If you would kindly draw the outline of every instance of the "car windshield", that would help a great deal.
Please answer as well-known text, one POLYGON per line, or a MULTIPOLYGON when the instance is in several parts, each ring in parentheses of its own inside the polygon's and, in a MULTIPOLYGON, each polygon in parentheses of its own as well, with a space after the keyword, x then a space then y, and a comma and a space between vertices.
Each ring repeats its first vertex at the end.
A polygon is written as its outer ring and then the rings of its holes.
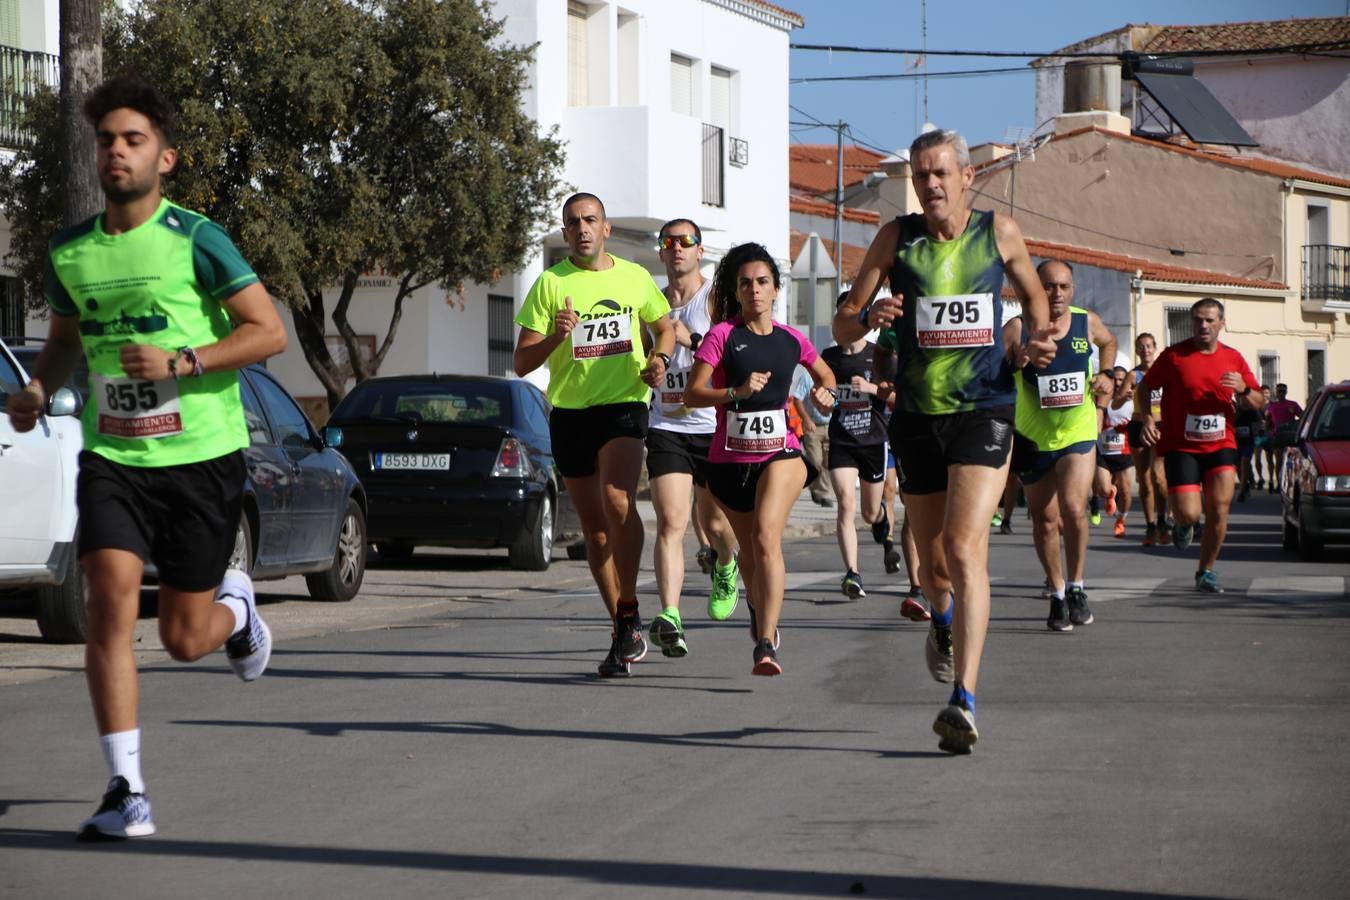
POLYGON ((1338 392, 1329 394, 1321 406, 1311 432, 1311 438, 1316 441, 1350 441, 1350 392, 1338 392))
POLYGON ((447 382, 438 380, 425 382, 378 382, 359 385, 339 404, 332 417, 333 421, 371 420, 380 421, 504 425, 510 424, 510 391, 508 385, 500 382, 478 381, 447 382))

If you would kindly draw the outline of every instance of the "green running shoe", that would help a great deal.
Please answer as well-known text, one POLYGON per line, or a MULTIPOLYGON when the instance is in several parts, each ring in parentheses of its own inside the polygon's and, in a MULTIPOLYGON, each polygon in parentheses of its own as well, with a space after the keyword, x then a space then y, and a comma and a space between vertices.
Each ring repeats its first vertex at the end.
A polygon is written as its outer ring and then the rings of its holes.
POLYGON ((1003 523, 1003 518, 1001 514, 997 513, 993 515, 991 522, 991 527, 996 528, 1000 527, 1003 523))
POLYGON ((1098 510, 1090 513, 1089 519, 1092 526, 1100 526, 1102 519, 1102 513, 1098 510))
POLYGON ((708 601, 707 613, 710 618, 716 621, 723 621, 731 617, 738 605, 739 591, 737 584, 738 568, 737 562, 734 556, 725 566, 719 564, 715 566, 712 577, 712 585, 708 601))
POLYGON ((649 629, 649 636, 652 642, 660 648, 663 655, 670 658, 682 658, 689 653, 678 608, 670 607, 665 609, 653 619, 649 629))
POLYGON ((1216 573, 1212 570, 1203 570, 1197 572, 1195 576, 1195 588, 1197 591, 1210 593, 1223 593, 1224 591, 1217 578, 1216 573))

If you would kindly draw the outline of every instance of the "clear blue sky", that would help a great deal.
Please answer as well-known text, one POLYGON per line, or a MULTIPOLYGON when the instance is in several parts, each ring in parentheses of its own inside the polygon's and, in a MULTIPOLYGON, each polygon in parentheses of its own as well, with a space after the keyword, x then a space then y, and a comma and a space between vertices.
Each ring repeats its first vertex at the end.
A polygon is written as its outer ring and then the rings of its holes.
MULTIPOLYGON (((1191 24, 1346 15, 1350 0, 1132 0, 1126 3, 1098 3, 1091 0, 1030 0, 1019 4, 1002 0, 928 1, 927 48, 946 50, 1050 51, 1127 24, 1191 24)), ((1034 128, 1034 78, 1025 59, 929 56, 928 118, 937 125, 962 131, 972 145, 1004 139, 1008 127, 1034 128), (940 71, 1016 67, 1019 72, 969 77, 931 77, 940 71)), ((820 121, 847 121, 860 141, 891 149, 908 146, 923 121, 923 86, 919 80, 793 84, 790 90, 791 104, 820 121)), ((898 48, 922 47, 921 0, 774 0, 806 18, 806 27, 790 33, 791 42, 898 48)), ((908 59, 892 55, 832 54, 818 51, 791 50, 791 78, 901 72, 908 59)), ((833 129, 792 127, 793 143, 834 143, 833 129)), ((791 111, 791 122, 810 121, 799 112, 791 111)))

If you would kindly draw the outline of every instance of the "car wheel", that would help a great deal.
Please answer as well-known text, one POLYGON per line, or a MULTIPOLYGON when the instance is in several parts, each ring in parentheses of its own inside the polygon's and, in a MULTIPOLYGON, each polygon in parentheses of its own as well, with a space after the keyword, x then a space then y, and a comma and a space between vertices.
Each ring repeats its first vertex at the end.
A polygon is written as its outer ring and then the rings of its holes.
POLYGON ((405 561, 413 556, 415 548, 413 544, 404 542, 380 542, 375 545, 377 551, 382 559, 389 561, 405 561))
POLYGON ((326 571, 305 576, 311 596, 315 599, 327 602, 348 602, 359 592, 364 576, 366 561, 366 526, 364 514, 356 500, 349 498, 343 521, 339 531, 333 562, 326 571))
POLYGON ((1316 561, 1320 559, 1323 551, 1323 542, 1310 535, 1306 527, 1299 527, 1297 537, 1297 549, 1299 558, 1304 561, 1316 561))
POLYGON ((1297 550, 1298 544, 1298 530, 1289 520, 1286 516, 1282 516, 1282 548, 1286 551, 1293 551, 1297 550))
POLYGON ((47 642, 71 644, 85 642, 87 633, 87 619, 84 581, 77 557, 72 546, 61 585, 42 585, 37 591, 35 617, 41 635, 47 642))
POLYGON ((251 575, 255 559, 252 527, 246 510, 241 515, 232 552, 227 565, 228 569, 235 569, 251 575))
POLYGON ((551 559, 554 531, 553 501, 551 495, 545 490, 536 506, 527 527, 519 542, 509 548, 509 563, 513 568, 530 571, 543 571, 548 569, 551 559))

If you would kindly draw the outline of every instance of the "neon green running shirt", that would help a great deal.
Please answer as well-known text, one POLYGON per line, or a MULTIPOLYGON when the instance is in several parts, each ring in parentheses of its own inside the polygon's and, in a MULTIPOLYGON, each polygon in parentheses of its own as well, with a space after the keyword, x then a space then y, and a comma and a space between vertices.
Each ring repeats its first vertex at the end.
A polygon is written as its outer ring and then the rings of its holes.
POLYGON ((569 296, 580 320, 570 336, 550 353, 548 398, 554 407, 573 409, 628 402, 648 403, 651 389, 639 378, 645 361, 640 332, 642 322, 652 322, 669 314, 669 303, 644 267, 610 255, 613 267, 598 271, 578 268, 568 257, 543 272, 535 282, 514 321, 519 326, 546 336, 554 333, 554 318, 569 296))
POLYGON ((197 377, 152 381, 128 378, 120 364, 120 348, 128 343, 147 344, 169 351, 215 343, 230 333, 232 326, 222 301, 259 280, 222 229, 205 217, 163 200, 154 215, 140 226, 119 235, 106 234, 101 214, 57 234, 50 243, 45 290, 50 309, 59 316, 76 316, 90 372, 91 393, 81 418, 85 448, 119 464, 141 467, 164 467, 211 460, 249 445, 236 371, 213 372, 197 377))

